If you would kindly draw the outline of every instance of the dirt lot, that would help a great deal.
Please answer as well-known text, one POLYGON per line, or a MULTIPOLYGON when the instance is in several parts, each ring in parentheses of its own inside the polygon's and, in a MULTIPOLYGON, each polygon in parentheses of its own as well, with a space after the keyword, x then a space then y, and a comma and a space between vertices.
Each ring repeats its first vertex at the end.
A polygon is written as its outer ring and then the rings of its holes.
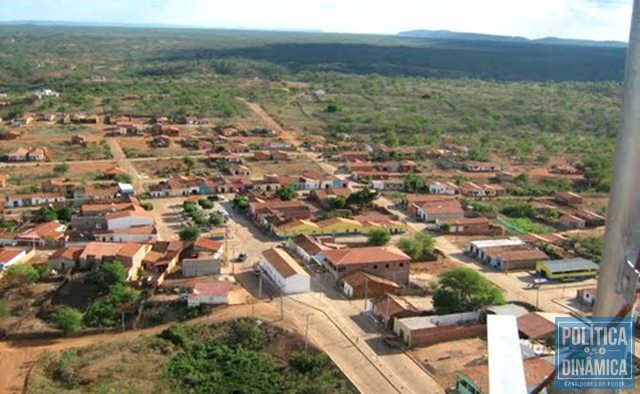
POLYGON ((324 173, 322 168, 305 155, 296 155, 289 160, 275 161, 256 161, 246 160, 245 165, 250 168, 252 177, 259 177, 268 174, 274 174, 287 175, 300 174, 309 171, 321 173, 324 173))
POLYGON ((446 388, 455 386, 456 377, 455 371, 471 366, 486 362, 487 352, 487 342, 479 338, 474 338, 455 341, 445 342, 430 346, 411 350, 410 353, 425 366, 442 386, 446 388))
MULTIPOLYGON (((8 187, 15 189, 33 185, 39 185, 41 181, 57 176, 53 172, 54 163, 41 163, 31 165, 7 166, 0 165, 0 172, 10 176, 8 187)), ((62 176, 73 183, 81 184, 80 183, 93 181, 105 170, 116 165, 115 161, 102 161, 100 162, 69 162, 69 171, 62 176)))
POLYGON ((445 260, 438 261, 414 263, 411 264, 411 281, 421 286, 428 286, 436 280, 442 274, 453 269, 463 267, 463 265, 458 262, 448 259, 443 259, 445 260))

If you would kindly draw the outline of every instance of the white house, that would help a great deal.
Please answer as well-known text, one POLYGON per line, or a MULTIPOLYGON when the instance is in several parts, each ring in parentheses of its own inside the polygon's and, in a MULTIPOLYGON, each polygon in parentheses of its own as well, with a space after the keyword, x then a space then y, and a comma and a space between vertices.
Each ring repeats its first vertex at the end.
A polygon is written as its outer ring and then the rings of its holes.
POLYGON ((209 305, 224 304, 228 304, 228 296, 230 288, 230 284, 223 282, 196 282, 193 291, 187 296, 187 303, 188 307, 196 307, 204 304, 209 305))
POLYGON ((458 194, 459 188, 456 184, 446 181, 448 182, 435 182, 429 185, 429 192, 432 194, 440 194, 453 195, 458 194))
POLYGON ((280 288, 281 292, 285 294, 304 293, 310 291, 310 277, 290 255, 282 249, 278 248, 272 248, 262 252, 259 261, 259 266, 274 283, 280 288))
POLYGON ((4 271, 8 267, 14 264, 18 263, 24 259, 26 255, 26 250, 19 248, 14 248, 4 247, 0 249, 0 272, 4 271))
POLYGON ((4 206, 8 208, 17 207, 30 206, 34 206, 57 203, 64 203, 66 199, 64 195, 53 193, 33 193, 31 194, 19 194, 7 196, 4 206))
POLYGON ((120 228, 101 232, 95 231, 94 236, 95 240, 103 242, 119 242, 123 243, 130 242, 135 242, 144 243, 158 240, 158 232, 156 227, 152 225, 148 226, 144 225, 142 226, 134 226, 126 228, 120 228))
POLYGON ((105 218, 107 222, 107 228, 110 230, 129 228, 137 226, 154 226, 155 224, 154 218, 152 213, 144 211, 124 211, 120 212, 116 212, 105 215, 105 218))

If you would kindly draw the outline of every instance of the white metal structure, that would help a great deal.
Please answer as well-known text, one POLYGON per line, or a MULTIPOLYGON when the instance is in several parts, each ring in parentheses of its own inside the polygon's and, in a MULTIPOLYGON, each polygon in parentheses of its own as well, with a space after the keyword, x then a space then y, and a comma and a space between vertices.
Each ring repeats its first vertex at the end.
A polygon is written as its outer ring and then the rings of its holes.
POLYGON ((518 334, 517 321, 515 316, 503 315, 487 315, 489 382, 490 394, 526 394, 527 392, 521 349, 518 334))

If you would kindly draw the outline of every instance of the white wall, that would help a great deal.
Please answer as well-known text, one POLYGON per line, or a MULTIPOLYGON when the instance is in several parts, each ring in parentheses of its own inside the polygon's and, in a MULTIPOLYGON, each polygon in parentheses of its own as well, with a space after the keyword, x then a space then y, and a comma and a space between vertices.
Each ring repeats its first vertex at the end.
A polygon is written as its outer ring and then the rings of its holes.
POLYGON ((111 230, 118 229, 129 228, 135 226, 150 225, 154 225, 154 219, 151 217, 138 216, 136 217, 127 217, 107 220, 107 228, 111 230))

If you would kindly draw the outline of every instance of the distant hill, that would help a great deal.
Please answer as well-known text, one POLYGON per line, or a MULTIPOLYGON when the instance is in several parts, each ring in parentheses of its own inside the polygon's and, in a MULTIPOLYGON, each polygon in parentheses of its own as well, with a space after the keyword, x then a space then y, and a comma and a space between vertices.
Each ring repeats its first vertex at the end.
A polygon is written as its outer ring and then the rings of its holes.
POLYGON ((431 39, 448 40, 488 41, 495 42, 524 43, 535 43, 551 45, 593 46, 618 47, 626 47, 628 43, 617 41, 601 41, 573 39, 566 39, 554 37, 547 37, 540 39, 531 40, 523 37, 513 36, 505 36, 485 34, 458 32, 444 30, 412 30, 398 33, 398 36, 403 37, 431 39))

